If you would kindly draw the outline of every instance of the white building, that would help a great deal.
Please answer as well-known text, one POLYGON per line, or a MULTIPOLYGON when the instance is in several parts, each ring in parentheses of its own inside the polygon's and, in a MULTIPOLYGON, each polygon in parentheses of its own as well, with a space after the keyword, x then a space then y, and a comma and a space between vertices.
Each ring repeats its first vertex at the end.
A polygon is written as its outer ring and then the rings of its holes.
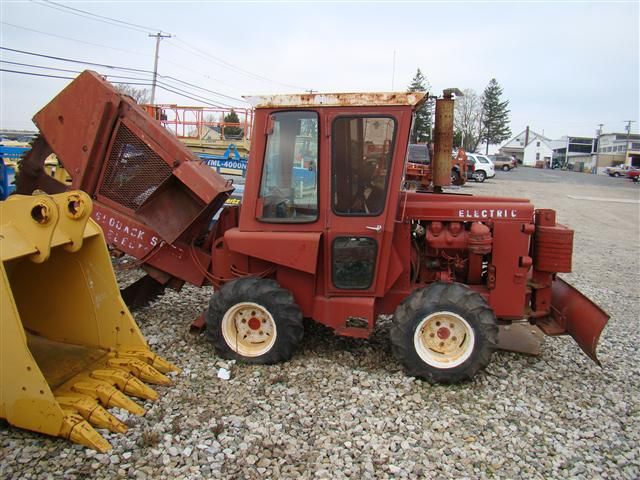
POLYGON ((524 148, 522 165, 525 166, 537 167, 541 168, 550 167, 553 154, 553 146, 551 141, 543 137, 536 137, 529 142, 524 148))
MULTIPOLYGON (((528 126, 527 128, 501 146, 499 150, 500 153, 506 155, 513 155, 519 164, 535 166, 536 153, 540 153, 541 160, 544 160, 544 156, 548 156, 551 157, 551 155, 545 155, 546 149, 541 145, 544 141, 548 147, 549 145, 550 139, 531 130, 528 126), (533 142, 533 147, 530 147, 529 151, 533 152, 533 164, 524 164, 525 156, 525 147, 530 146, 533 142), (541 146, 538 146, 538 142, 540 142, 541 146)), ((527 157, 530 161, 531 154, 527 157)))
POLYGON ((598 139, 597 158, 597 165, 598 173, 602 173, 606 167, 618 165, 624 165, 640 167, 640 134, 612 133, 600 135, 598 139))
POLYGON ((592 172, 595 167, 596 158, 595 153, 597 142, 593 137, 564 136, 552 142, 554 147, 553 162, 563 168, 576 171, 587 172, 592 172))

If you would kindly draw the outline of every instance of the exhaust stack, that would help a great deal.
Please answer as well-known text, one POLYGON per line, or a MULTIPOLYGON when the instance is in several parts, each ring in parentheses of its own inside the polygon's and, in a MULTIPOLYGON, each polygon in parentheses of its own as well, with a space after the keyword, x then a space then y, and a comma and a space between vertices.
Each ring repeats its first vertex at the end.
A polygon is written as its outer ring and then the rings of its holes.
POLYGON ((462 92, 456 88, 443 90, 443 98, 436 98, 435 121, 435 128, 434 157, 432 161, 432 174, 434 191, 441 192, 443 186, 451 186, 452 153, 453 143, 454 94, 461 96, 462 92))

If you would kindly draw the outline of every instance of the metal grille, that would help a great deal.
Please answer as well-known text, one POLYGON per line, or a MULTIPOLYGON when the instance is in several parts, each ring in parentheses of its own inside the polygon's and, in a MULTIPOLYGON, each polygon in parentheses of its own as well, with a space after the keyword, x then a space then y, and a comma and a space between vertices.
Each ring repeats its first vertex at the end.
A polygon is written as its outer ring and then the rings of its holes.
POLYGON ((117 132, 108 160, 102 183, 99 190, 99 194, 131 210, 136 210, 171 174, 172 169, 162 158, 135 135, 122 123, 117 132))

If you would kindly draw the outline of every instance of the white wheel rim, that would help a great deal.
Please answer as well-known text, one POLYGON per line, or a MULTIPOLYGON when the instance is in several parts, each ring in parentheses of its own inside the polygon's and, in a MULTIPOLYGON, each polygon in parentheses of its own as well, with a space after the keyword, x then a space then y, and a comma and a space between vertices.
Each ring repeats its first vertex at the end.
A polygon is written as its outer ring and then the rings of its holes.
POLYGON ((453 368, 462 364, 470 357, 475 345, 475 336, 473 330, 468 322, 458 314, 447 311, 442 311, 433 313, 422 319, 415 329, 414 338, 414 347, 419 356, 424 362, 433 367, 443 369, 453 368))
POLYGON ((277 328, 272 316, 267 309, 258 304, 250 302, 241 302, 228 309, 222 320, 222 332, 225 342, 234 352, 247 357, 256 357, 267 353, 274 345, 277 335, 277 328))

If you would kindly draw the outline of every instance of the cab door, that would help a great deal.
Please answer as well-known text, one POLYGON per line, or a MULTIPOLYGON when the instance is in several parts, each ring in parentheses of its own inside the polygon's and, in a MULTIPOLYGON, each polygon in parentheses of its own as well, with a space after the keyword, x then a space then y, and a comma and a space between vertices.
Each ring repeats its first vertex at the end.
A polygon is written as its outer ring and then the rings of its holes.
POLYGON ((394 147, 397 138, 398 119, 395 115, 383 114, 341 115, 337 113, 329 116, 327 125, 330 129, 331 179, 325 248, 326 290, 331 297, 360 297, 360 305, 364 301, 361 297, 369 297, 367 304, 373 316, 373 298, 377 292, 381 294, 384 284, 381 280, 387 268, 393 231, 393 217, 395 210, 389 215, 389 203, 397 201, 397 192, 392 188, 391 179, 393 170, 394 147))

